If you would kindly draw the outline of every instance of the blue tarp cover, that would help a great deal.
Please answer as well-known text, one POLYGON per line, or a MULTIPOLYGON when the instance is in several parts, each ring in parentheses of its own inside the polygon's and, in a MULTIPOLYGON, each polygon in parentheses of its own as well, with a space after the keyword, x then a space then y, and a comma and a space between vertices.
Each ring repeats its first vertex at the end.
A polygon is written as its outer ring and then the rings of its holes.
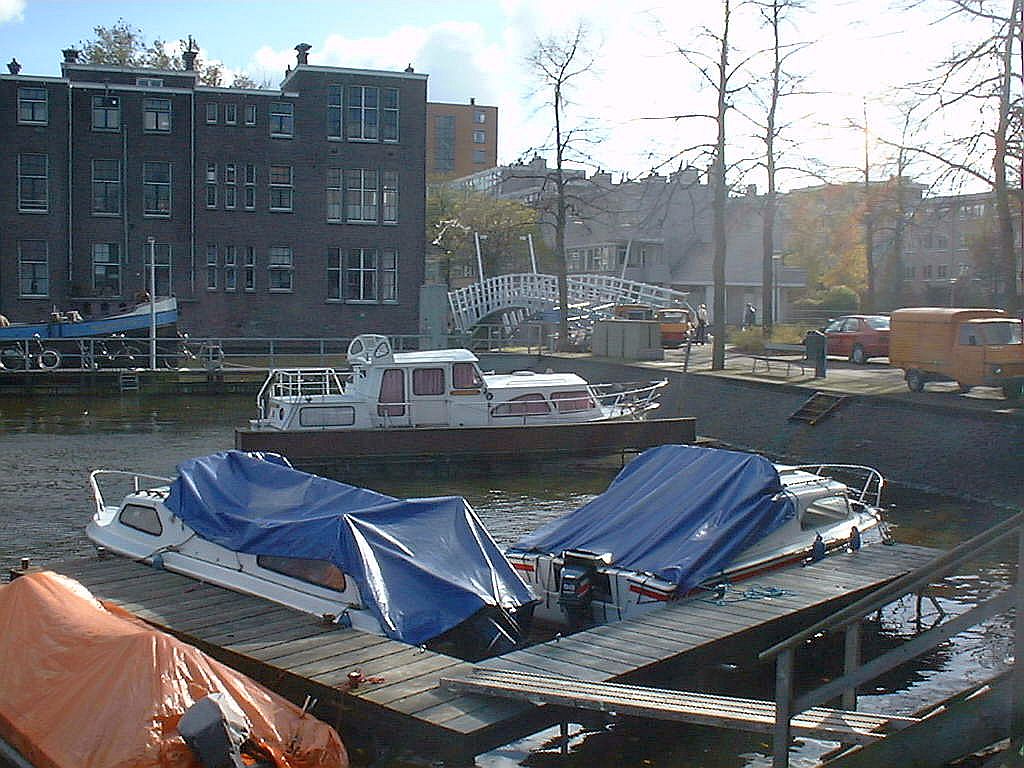
POLYGON ((757 455, 682 445, 666 445, 647 450, 624 467, 604 493, 571 513, 548 524, 517 542, 511 549, 558 554, 567 549, 613 554, 615 566, 652 573, 677 585, 682 594, 726 568, 739 552, 758 541, 796 513, 793 501, 783 493, 779 475, 771 462, 757 455))
POLYGON ((403 500, 295 470, 278 456, 230 451, 185 461, 178 468, 179 476, 172 484, 166 506, 202 537, 237 552, 331 561, 357 582, 362 598, 378 618, 388 637, 419 645, 460 624, 486 605, 498 605, 511 610, 532 602, 533 596, 511 567, 466 501, 459 496, 403 500))

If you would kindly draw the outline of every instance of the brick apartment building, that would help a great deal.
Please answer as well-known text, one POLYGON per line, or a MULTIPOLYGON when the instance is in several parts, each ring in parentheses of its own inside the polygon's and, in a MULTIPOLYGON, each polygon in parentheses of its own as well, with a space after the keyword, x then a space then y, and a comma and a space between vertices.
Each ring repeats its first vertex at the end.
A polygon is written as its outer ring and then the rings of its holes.
POLYGON ((349 336, 360 332, 415 333, 418 327, 418 295, 424 268, 426 74, 309 66, 307 45, 299 45, 296 66, 288 72, 279 90, 217 88, 198 85, 193 54, 185 53, 183 72, 81 64, 75 50, 65 51, 61 77, 24 76, 14 61, 0 78, 0 177, 8 180, 0 194, 0 312, 13 321, 42 321, 54 307, 97 317, 131 305, 148 286, 150 252, 155 256, 157 294, 178 297, 182 328, 197 336, 349 336))
POLYGON ((471 99, 469 105, 427 102, 427 145, 426 152, 428 177, 432 180, 442 180, 470 175, 497 165, 498 107, 478 105, 471 99))

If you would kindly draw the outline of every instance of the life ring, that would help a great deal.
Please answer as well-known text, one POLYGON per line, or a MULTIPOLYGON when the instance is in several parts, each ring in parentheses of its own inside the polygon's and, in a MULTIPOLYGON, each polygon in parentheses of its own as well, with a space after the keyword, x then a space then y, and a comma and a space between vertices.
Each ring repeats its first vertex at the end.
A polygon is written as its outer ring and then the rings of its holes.
POLYGON ((48 370, 52 370, 60 367, 62 359, 60 353, 52 349, 44 349, 38 356, 38 364, 41 369, 48 370))
POLYGON ((486 394, 486 398, 488 401, 493 400, 494 396, 492 392, 488 391, 486 394))

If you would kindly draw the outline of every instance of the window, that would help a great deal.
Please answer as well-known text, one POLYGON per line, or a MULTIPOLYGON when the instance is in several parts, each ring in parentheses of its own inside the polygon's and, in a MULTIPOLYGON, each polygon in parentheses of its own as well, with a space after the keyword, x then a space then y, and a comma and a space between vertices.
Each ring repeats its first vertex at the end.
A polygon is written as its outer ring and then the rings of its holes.
POLYGON ((370 141, 376 141, 379 135, 378 124, 379 119, 378 108, 379 91, 376 87, 358 86, 348 86, 347 91, 347 126, 346 135, 349 140, 370 141))
POLYGON ((218 286, 218 253, 216 244, 211 244, 207 246, 207 254, 206 258, 207 268, 207 290, 216 290, 218 286))
POLYGON ((97 296, 121 296, 121 270, 119 254, 119 247, 117 243, 94 243, 92 247, 92 286, 93 294, 97 296))
POLYGON ((346 214, 348 222, 367 223, 377 223, 377 188, 378 184, 376 171, 367 169, 353 169, 346 172, 347 185, 346 190, 346 214))
POLYGON ((244 290, 251 292, 256 290, 256 252, 254 246, 246 246, 245 260, 244 283, 244 290))
POLYGON ((911 280, 915 278, 915 265, 904 265, 904 279, 911 280))
POLYGON ((269 248, 268 261, 268 269, 269 291, 274 292, 286 292, 292 290, 293 256, 291 247, 273 246, 269 248))
POLYGON ((237 122, 237 105, 233 103, 224 104, 224 120, 226 125, 235 125, 237 122))
POLYGON ((378 416, 401 416, 405 414, 405 388, 403 371, 399 369, 388 369, 383 373, 379 397, 378 416))
POLYGON ((292 104, 280 102, 273 102, 270 106, 270 135, 274 137, 292 137, 294 132, 294 108, 292 104))
POLYGON ((18 122, 22 124, 47 125, 48 121, 47 89, 38 87, 19 87, 18 92, 18 122))
POLYGON ((232 209, 236 208, 237 202, 237 167, 235 163, 227 163, 224 167, 224 180, 225 184, 224 199, 224 205, 226 209, 232 209))
POLYGON ((36 240, 26 240, 18 242, 19 262, 19 296, 28 298, 48 296, 49 290, 48 245, 46 241, 36 240))
POLYGON ((206 208, 217 208, 217 184, 206 184, 206 208))
POLYGON ((94 96, 92 100, 92 129, 97 130, 116 131, 120 129, 120 102, 118 97, 94 96))
POLYGON ((206 124, 216 124, 218 121, 218 105, 216 102, 206 103, 206 124))
POLYGON ((306 406, 299 409, 299 424, 303 427, 328 427, 351 426, 355 424, 355 409, 350 406, 306 406))
POLYGON ((271 211, 293 211, 293 187, 292 166, 272 165, 269 171, 269 182, 270 202, 269 207, 271 211))
POLYGON ((463 389, 480 388, 483 382, 475 366, 471 363, 454 363, 452 369, 454 389, 463 389))
POLYGON ((126 504, 119 514, 119 520, 123 525, 150 535, 157 536, 162 535, 162 525, 157 512, 154 508, 135 504, 126 504))
POLYGON ((384 142, 397 142, 399 138, 399 89, 384 87, 382 91, 381 137, 384 142))
POLYGON ((327 113, 326 120, 328 137, 340 139, 342 135, 343 91, 342 86, 338 85, 328 85, 327 108, 327 113))
POLYGON ((205 179, 207 183, 216 183, 217 179, 217 164, 213 162, 208 162, 206 166, 206 175, 205 179))
POLYGON ((398 223, 398 171, 382 171, 382 211, 384 223, 398 223))
POLYGON ((926 280, 931 279, 933 275, 933 266, 929 264, 927 265, 923 265, 923 270, 922 268, 923 273, 922 277, 926 280))
POLYGON ((99 215, 119 215, 121 211, 121 195, 120 164, 118 160, 98 159, 92 161, 92 213, 99 215))
POLYGON ((937 265, 936 276, 937 278, 942 279, 948 278, 948 265, 942 264, 937 265))
POLYGON ((169 162, 143 162, 143 213, 147 216, 154 216, 169 217, 171 212, 171 168, 169 162))
POLYGON ((168 243, 154 243, 152 249, 147 242, 143 247, 143 267, 147 275, 149 274, 151 253, 152 252, 157 296, 170 296, 172 283, 171 260, 171 249, 168 243))
POLYGON ((224 290, 230 292, 236 291, 237 287, 237 248, 233 245, 227 245, 224 251, 224 290))
POLYGON ((445 392, 445 377, 443 368, 425 368, 421 369, 417 368, 412 371, 412 390, 414 395, 423 396, 443 395, 445 392))
POLYGON ((478 144, 482 144, 486 143, 486 135, 485 131, 481 130, 474 130, 472 135, 473 137, 473 143, 478 144))
POLYGON ((257 562, 259 566, 311 584, 335 591, 341 592, 345 590, 345 576, 339 568, 329 561, 262 555, 257 555, 257 562))
POLYGON ((589 410, 596 408, 596 404, 585 389, 579 391, 553 392, 550 397, 556 409, 560 413, 570 413, 589 410))
POLYGON ((352 301, 377 301, 377 256, 376 251, 372 249, 354 248, 349 251, 346 266, 346 284, 345 299, 352 301))
POLYGON ((245 171, 244 207, 248 210, 254 210, 256 206, 256 166, 251 164, 246 164, 245 171))
POLYGON ((397 301, 397 251, 393 249, 383 249, 381 259, 379 280, 380 286, 380 300, 386 302, 397 301))
POLYGON ((143 87, 163 87, 164 83, 163 78, 139 77, 136 80, 136 85, 143 87))
POLYGON ((23 154, 18 155, 18 210, 23 212, 44 213, 48 211, 48 156, 44 154, 23 154))
POLYGON ((550 412, 550 408, 542 393, 531 393, 514 398, 505 403, 499 404, 492 409, 492 415, 496 417, 522 416, 533 415, 546 415, 550 412))
POLYGON ((245 123, 249 126, 255 126, 257 122, 257 106, 254 104, 247 104, 245 107, 245 123))
POLYGON ((487 162, 487 155, 486 150, 478 149, 473 149, 473 160, 474 164, 483 164, 487 162))
POLYGON ((486 124, 486 113, 481 110, 474 110, 474 122, 477 124, 486 124))
POLYGON ((439 115, 434 118, 435 145, 434 150, 434 164, 433 171, 440 173, 449 173, 454 170, 455 148, 455 117, 450 115, 439 115))
POLYGON ((145 98, 143 102, 143 130, 147 132, 171 132, 171 103, 169 99, 153 98, 145 98))
POLYGON ((326 216, 328 222, 340 222, 343 220, 342 215, 342 169, 334 168, 327 169, 326 192, 326 216))

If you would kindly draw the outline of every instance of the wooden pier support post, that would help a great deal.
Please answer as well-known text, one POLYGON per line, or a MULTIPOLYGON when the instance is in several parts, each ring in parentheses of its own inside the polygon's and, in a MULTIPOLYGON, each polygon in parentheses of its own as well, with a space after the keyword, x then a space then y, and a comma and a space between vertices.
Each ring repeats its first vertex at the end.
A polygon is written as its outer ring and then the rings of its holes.
POLYGON ((1024 734, 1024 524, 1018 530, 1018 561, 1015 602, 1014 639, 1014 651, 1015 655, 1012 687, 1013 695, 1010 728, 1011 741, 1018 739, 1024 734))
POLYGON ((773 768, 788 768, 790 737, 790 722, 792 713, 793 689, 794 654, 793 648, 786 648, 776 658, 775 724, 773 734, 773 768))
MULTIPOLYGON (((851 676, 860 667, 861 645, 861 622, 857 621, 847 626, 845 634, 844 657, 844 676, 851 676)), ((855 711, 857 707, 857 697, 856 686, 852 686, 843 691, 841 698, 841 707, 846 710, 855 711)))

